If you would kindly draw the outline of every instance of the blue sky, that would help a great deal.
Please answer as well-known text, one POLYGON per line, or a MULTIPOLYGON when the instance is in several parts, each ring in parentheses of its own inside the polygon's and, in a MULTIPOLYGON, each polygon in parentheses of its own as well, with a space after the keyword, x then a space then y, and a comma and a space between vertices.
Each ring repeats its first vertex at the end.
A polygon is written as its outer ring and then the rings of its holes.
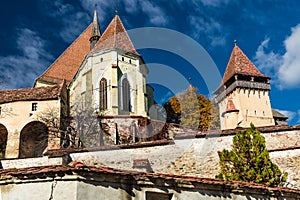
MULTIPOLYGON (((272 107, 281 111, 290 117, 290 124, 299 124, 300 114, 299 96, 300 88, 300 2, 296 0, 283 1, 275 0, 255 0, 251 1, 227 0, 162 0, 158 1, 150 0, 121 0, 117 1, 99 0, 12 0, 1 2, 0 13, 0 89, 10 89, 24 87, 32 87, 34 81, 68 46, 91 22, 94 5, 96 3, 102 32, 114 16, 116 5, 118 8, 118 12, 127 30, 144 27, 161 27, 177 31, 191 38, 200 44, 209 54, 223 76, 233 45, 233 40, 238 40, 238 45, 263 73, 272 78, 271 102, 272 107)), ((186 78, 191 77, 193 85, 198 88, 199 92, 207 95, 209 92, 204 81, 188 62, 177 55, 169 52, 155 49, 142 49, 138 51, 147 63, 155 63, 175 69, 186 78)), ((157 93, 156 98, 158 102, 163 103, 172 93, 167 89, 154 85, 157 93)), ((157 39, 160 35, 152 35, 157 39)))

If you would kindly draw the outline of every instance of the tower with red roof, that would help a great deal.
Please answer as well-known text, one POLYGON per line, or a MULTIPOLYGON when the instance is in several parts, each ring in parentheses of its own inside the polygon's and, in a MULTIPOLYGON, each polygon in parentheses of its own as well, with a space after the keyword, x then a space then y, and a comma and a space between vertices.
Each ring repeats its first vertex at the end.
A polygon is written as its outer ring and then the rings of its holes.
POLYGON ((270 89, 270 78, 261 73, 256 67, 237 45, 235 45, 232 52, 220 86, 215 92, 216 96, 216 101, 219 105, 221 128, 222 130, 229 129, 233 129, 237 127, 249 127, 252 122, 256 127, 263 126, 268 126, 275 125, 272 112, 269 95, 270 89))

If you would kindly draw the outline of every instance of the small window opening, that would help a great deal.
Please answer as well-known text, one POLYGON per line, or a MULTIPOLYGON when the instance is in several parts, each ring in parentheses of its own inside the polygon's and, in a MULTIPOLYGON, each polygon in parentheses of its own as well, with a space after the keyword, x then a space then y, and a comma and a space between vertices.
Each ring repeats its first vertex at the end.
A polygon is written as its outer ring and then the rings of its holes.
POLYGON ((37 111, 37 103, 32 103, 32 111, 37 111))
POLYGON ((124 61, 124 57, 122 57, 122 61, 124 61))
POLYGON ((130 65, 131 63, 131 58, 129 61, 130 65))
POLYGON ((101 56, 100 61, 103 62, 103 58, 101 56))

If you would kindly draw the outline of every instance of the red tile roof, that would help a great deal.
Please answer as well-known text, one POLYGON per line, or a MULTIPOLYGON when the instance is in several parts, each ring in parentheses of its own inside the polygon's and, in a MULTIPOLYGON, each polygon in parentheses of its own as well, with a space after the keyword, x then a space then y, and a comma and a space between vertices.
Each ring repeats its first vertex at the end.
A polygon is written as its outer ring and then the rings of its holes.
POLYGON ((131 40, 128 35, 126 30, 121 20, 117 14, 110 23, 98 42, 95 46, 93 50, 93 52, 107 49, 116 48, 129 52, 136 54, 138 54, 131 40))
POLYGON ((71 81, 74 76, 75 75, 86 56, 90 51, 90 42, 89 40, 91 36, 92 28, 92 24, 91 23, 86 29, 57 59, 37 80, 38 81, 44 81, 52 83, 60 83, 62 79, 67 81, 67 82, 71 81))
POLYGON ((258 77, 262 77, 269 78, 261 73, 256 67, 250 60, 243 52, 238 46, 235 46, 231 54, 226 70, 223 77, 222 83, 224 84, 232 77, 237 74, 244 75, 246 75, 258 77))
MULTIPOLYGON (((268 193, 279 192, 278 195, 282 196, 281 192, 292 194, 297 196, 297 199, 300 194, 300 190, 293 189, 284 187, 269 187, 265 185, 251 182, 231 181, 227 181, 218 179, 197 177, 195 176, 175 175, 171 174, 154 173, 134 171, 120 170, 108 167, 102 166, 104 167, 87 166, 80 162, 73 161, 69 165, 51 166, 39 167, 35 167, 16 169, 17 168, 10 169, 0 170, 0 180, 10 180, 13 176, 23 180, 42 178, 46 177, 61 176, 65 174, 81 174, 81 176, 87 176, 89 172, 91 176, 96 173, 97 174, 108 175, 117 175, 129 177, 130 175, 135 181, 149 179, 150 181, 154 181, 154 179, 163 179, 169 182, 174 181, 170 187, 177 187, 177 183, 186 183, 181 185, 181 188, 188 184, 197 187, 197 184, 202 184, 214 186, 216 190, 224 190, 229 191, 236 189, 242 189, 240 190, 250 189, 254 190, 259 193, 267 194, 268 193)), ((161 184, 165 185, 164 181, 156 182, 157 186, 161 184)), ((144 180, 142 183, 144 186, 148 184, 144 180)), ((199 185, 198 187, 204 187, 199 185)), ((153 185, 150 183, 151 187, 153 185)))
POLYGON ((229 98, 227 104, 226 108, 226 112, 237 111, 237 110, 231 98, 229 98))
POLYGON ((62 84, 59 84, 59 85, 44 87, 33 88, 29 88, 10 90, 4 90, 0 91, 0 103, 6 103, 18 101, 32 101, 45 100, 58 99, 59 96, 61 92, 62 84))

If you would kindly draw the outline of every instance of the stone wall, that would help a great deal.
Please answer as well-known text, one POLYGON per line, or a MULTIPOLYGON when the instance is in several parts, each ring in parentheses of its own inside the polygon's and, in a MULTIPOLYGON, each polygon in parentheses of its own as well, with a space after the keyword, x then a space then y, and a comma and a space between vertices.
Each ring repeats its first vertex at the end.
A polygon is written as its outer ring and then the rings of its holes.
POLYGON ((67 160, 66 158, 62 157, 50 158, 46 156, 42 157, 35 158, 17 159, 11 159, 1 160, 1 165, 3 169, 9 169, 14 168, 18 169, 21 168, 25 168, 29 166, 32 167, 42 166, 59 165, 66 164, 67 160))
MULTIPOLYGON (((222 151, 224 148, 229 149, 231 148, 232 140, 234 134, 230 134, 218 133, 220 134, 208 135, 201 135, 197 134, 181 139, 175 137, 174 143, 171 143, 167 145, 142 147, 142 145, 138 148, 117 149, 111 150, 87 152, 83 153, 70 153, 72 160, 80 161, 88 165, 108 166, 119 169, 134 170, 133 163, 135 159, 148 159, 151 166, 154 172, 168 173, 181 175, 185 175, 214 178, 219 172, 219 162, 218 151, 222 151)), ((270 155, 272 160, 279 165, 280 169, 289 173, 289 182, 291 187, 300 187, 300 170, 298 167, 300 163, 300 146, 296 146, 300 143, 300 131, 296 129, 290 130, 282 130, 280 131, 262 133, 266 139, 267 147, 270 151, 270 155)))

